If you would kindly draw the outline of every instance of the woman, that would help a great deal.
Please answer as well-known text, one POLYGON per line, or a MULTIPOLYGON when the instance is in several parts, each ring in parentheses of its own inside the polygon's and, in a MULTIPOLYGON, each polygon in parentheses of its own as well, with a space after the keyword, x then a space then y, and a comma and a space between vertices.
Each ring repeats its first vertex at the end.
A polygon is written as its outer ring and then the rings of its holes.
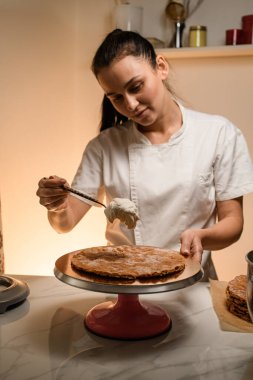
MULTIPOLYGON (((115 197, 131 199, 137 205, 140 220, 134 230, 129 230, 116 219, 113 224, 107 223, 106 238, 110 244, 125 244, 148 245, 174 249, 179 251, 184 255, 191 255, 206 267, 206 276, 216 277, 210 273, 211 264, 209 251, 223 249, 238 240, 243 228, 243 195, 253 191, 253 171, 246 144, 241 132, 225 118, 219 116, 200 113, 184 108, 175 98, 167 83, 169 75, 169 67, 162 55, 156 55, 151 44, 137 33, 115 30, 107 36, 95 54, 92 65, 92 69, 105 94, 102 109, 101 133, 87 145, 81 163, 71 186, 103 202, 104 194, 108 203, 115 197)), ((67 181, 56 176, 40 179, 37 194, 40 198, 40 203, 48 209, 49 222, 57 232, 69 232, 90 209, 91 205, 71 195, 60 187, 67 181)))

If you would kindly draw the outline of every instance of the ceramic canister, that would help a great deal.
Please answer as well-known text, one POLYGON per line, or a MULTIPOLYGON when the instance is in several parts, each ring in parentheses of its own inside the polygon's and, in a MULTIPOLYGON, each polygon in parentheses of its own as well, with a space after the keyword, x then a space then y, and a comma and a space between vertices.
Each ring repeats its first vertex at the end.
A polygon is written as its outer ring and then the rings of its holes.
POLYGON ((242 17, 242 27, 244 35, 244 43, 247 44, 252 44, 253 42, 253 15, 246 15, 242 17))

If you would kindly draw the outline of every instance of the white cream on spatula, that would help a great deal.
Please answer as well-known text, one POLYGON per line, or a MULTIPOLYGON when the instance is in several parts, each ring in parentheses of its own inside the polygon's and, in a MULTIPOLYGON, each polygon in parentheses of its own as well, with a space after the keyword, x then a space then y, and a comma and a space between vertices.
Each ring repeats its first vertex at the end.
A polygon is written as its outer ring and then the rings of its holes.
POLYGON ((114 198, 105 209, 104 212, 107 218, 111 223, 117 218, 129 228, 127 229, 134 229, 136 225, 136 223, 139 219, 139 217, 137 213, 137 208, 136 206, 131 200, 123 198, 114 198))

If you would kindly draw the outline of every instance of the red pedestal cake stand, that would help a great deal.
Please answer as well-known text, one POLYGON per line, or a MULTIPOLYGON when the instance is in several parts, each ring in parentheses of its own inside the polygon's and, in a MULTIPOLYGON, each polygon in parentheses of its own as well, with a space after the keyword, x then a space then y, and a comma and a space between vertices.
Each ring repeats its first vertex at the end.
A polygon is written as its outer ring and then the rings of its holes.
POLYGON ((56 262, 54 272, 55 276, 60 280, 72 286, 92 291, 114 294, 119 294, 116 302, 111 301, 102 303, 97 305, 90 310, 85 317, 84 321, 87 328, 92 332, 100 336, 117 339, 125 339, 129 340, 151 338, 166 332, 171 328, 172 321, 169 315, 163 308, 148 302, 143 302, 139 300, 139 294, 148 294, 171 291, 181 289, 192 285, 198 281, 203 277, 203 271, 198 263, 190 259, 186 259, 186 266, 183 272, 176 275, 157 278, 151 278, 143 280, 139 279, 134 281, 128 280, 107 278, 99 276, 90 275, 83 272, 77 271, 71 266, 71 258, 77 251, 62 255, 56 262))

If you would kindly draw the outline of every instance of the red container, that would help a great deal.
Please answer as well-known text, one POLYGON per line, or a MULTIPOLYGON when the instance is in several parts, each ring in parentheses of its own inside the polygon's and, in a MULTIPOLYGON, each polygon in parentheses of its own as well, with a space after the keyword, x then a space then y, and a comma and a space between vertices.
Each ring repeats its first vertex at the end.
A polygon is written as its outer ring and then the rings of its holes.
POLYGON ((244 43, 247 44, 252 44, 253 42, 253 15, 246 15, 242 17, 242 27, 244 34, 244 43))
POLYGON ((236 45, 243 44, 244 42, 244 31, 241 29, 228 29, 230 30, 226 30, 226 45, 236 45))

